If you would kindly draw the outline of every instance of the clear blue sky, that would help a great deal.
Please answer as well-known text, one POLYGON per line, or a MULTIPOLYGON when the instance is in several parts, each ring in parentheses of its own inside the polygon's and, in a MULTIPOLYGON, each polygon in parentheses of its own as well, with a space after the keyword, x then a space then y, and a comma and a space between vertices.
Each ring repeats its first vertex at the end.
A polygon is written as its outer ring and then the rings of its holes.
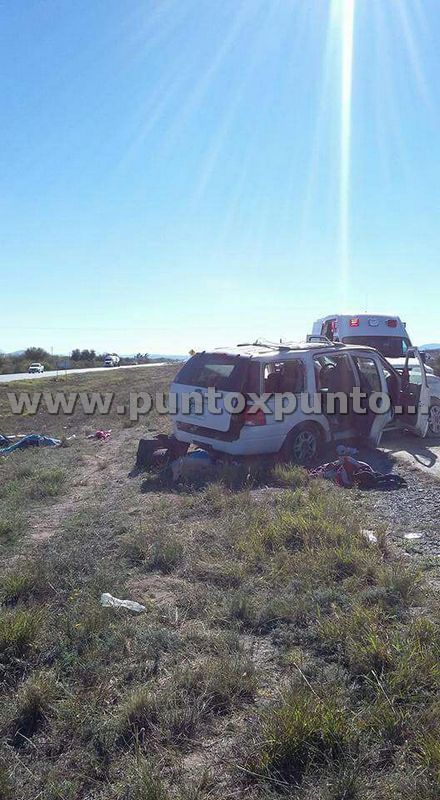
POLYGON ((62 353, 78 346, 103 350, 184 353, 191 347, 216 346, 258 336, 293 338, 305 336, 315 318, 332 311, 400 313, 415 342, 440 341, 440 0, 355 0, 349 188, 349 254, 347 275, 341 272, 340 212, 341 60, 346 0, 1 0, 0 5, 0 260, 1 294, 0 349, 6 351, 37 344, 62 353))

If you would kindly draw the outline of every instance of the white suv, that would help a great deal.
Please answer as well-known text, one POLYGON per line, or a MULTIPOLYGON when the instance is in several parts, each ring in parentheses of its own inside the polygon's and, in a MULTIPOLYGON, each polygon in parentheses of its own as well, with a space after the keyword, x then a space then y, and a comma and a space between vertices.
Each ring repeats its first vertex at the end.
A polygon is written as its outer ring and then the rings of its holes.
MULTIPOLYGON (((205 449, 235 456, 281 453, 290 459, 303 464, 317 455, 320 444, 332 441, 339 442, 359 436, 376 447, 387 424, 408 429, 424 437, 428 427, 427 401, 429 396, 423 363, 416 383, 412 382, 410 370, 401 375, 373 348, 338 344, 306 343, 283 345, 256 342, 252 345, 240 345, 233 348, 197 353, 182 366, 171 387, 171 393, 177 394, 177 410, 173 417, 173 433, 178 441, 195 444, 205 449), (368 409, 366 414, 355 414, 351 406, 345 414, 329 408, 332 393, 343 392, 348 396, 357 386, 368 397, 377 391, 391 398, 391 408, 379 414, 368 409), (282 393, 290 393, 298 399, 297 409, 281 418, 279 413, 282 393), (256 395, 265 396, 266 412, 259 409, 255 402, 256 395), (246 403, 240 413, 234 413, 234 402, 237 409, 243 395, 246 403), (214 408, 211 395, 214 389, 218 396, 214 408), (315 411, 314 402, 317 395, 321 407, 315 411), (401 410, 398 416, 393 411, 400 406, 401 410)), ((419 358, 417 351, 412 351, 411 356, 419 358)))

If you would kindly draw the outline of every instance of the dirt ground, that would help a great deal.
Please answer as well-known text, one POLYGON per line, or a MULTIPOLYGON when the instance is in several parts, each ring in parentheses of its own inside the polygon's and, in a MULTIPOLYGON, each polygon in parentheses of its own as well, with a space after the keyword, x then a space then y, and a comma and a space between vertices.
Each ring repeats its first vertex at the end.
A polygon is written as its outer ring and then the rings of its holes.
MULTIPOLYGON (((0 399, 4 432, 34 431, 76 436, 60 448, 19 451, 0 460, 0 706, 0 798, 19 800, 271 800, 284 797, 300 800, 410 800, 416 791, 420 800, 437 800, 440 776, 432 751, 439 733, 434 720, 439 681, 434 665, 440 661, 437 609, 429 591, 437 564, 436 482, 386 448, 370 456, 378 467, 400 471, 409 487, 395 492, 360 492, 311 481, 303 470, 288 466, 251 477, 224 472, 217 482, 175 486, 163 481, 157 473, 133 473, 137 444, 144 431, 167 425, 159 418, 128 425, 124 418, 91 420, 81 413, 55 421, 47 413, 31 420, 6 416, 4 394, 0 399), (101 591, 142 603, 147 611, 139 615, 99 607, 101 591), (113 428, 107 441, 86 438, 89 430, 113 428), (423 540, 405 540, 405 533, 421 530, 423 540), (376 534, 376 545, 366 539, 367 528, 376 534)), ((169 383, 171 368, 128 376, 123 370, 104 379, 72 376, 66 386, 115 391, 123 401, 131 389, 152 391, 169 383)))

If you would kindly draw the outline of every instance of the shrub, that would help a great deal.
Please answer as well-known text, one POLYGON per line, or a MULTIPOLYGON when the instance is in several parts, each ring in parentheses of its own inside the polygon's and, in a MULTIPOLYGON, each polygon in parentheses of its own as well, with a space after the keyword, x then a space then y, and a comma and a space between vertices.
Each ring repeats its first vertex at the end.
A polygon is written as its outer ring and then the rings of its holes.
POLYGON ((194 736, 201 716, 202 709, 199 703, 195 702, 189 703, 187 696, 177 691, 175 687, 165 686, 159 691, 152 691, 148 686, 134 691, 120 707, 113 722, 116 742, 121 745, 134 742, 153 741, 165 743, 171 743, 176 746, 183 746, 186 741, 194 736))
POLYGON ((18 693, 16 713, 10 724, 11 733, 14 745, 20 746, 25 739, 29 739, 42 725, 54 694, 55 684, 53 677, 49 674, 41 674, 32 678, 23 685, 18 693))
POLYGON ((177 677, 177 688, 187 693, 190 698, 202 699, 206 709, 215 714, 225 714, 239 701, 253 699, 256 689, 255 669, 251 661, 240 656, 235 657, 211 659, 188 669, 177 677))
POLYGON ((19 610, 21 611, 7 612, 3 613, 0 617, 0 664, 8 664, 27 655, 35 641, 36 636, 41 626, 41 616, 38 612, 19 610))
POLYGON ((125 537, 122 544, 123 550, 126 556, 135 563, 141 563, 149 571, 157 570, 166 574, 171 572, 181 563, 183 556, 183 546, 181 541, 171 534, 165 533, 161 533, 151 536, 141 528, 140 530, 125 537))
POLYGON ((41 591, 45 585, 44 572, 40 564, 29 563, 17 571, 12 571, 6 574, 3 578, 0 590, 0 601, 5 605, 14 605, 20 600, 28 600, 32 595, 41 591))
POLYGON ((280 705, 274 706, 262 714, 257 739, 258 752, 251 760, 252 770, 258 773, 261 777, 268 776, 287 783, 299 785, 308 767, 341 760, 348 748, 352 739, 351 725, 345 711, 337 706, 331 699, 323 701, 309 691, 298 689, 292 690, 280 705))
POLYGON ((376 608, 365 608, 361 606, 356 606, 352 608, 318 622, 318 634, 322 643, 333 651, 340 652, 345 663, 352 675, 357 676, 367 675, 372 672, 379 674, 384 670, 391 667, 396 655, 391 634, 376 608))
POLYGON ((394 670, 386 676, 386 689, 399 703, 406 698, 411 698, 413 702, 417 699, 422 699, 431 692, 437 691, 440 684, 440 626, 428 619, 422 617, 412 623, 405 633, 397 638, 395 643, 396 657, 394 670))
POLYGON ((155 774, 151 766, 143 759, 137 757, 134 769, 130 771, 125 791, 120 796, 127 800, 168 800, 169 796, 159 776, 155 774))
POLYGON ((276 485, 292 489, 305 486, 310 482, 310 477, 307 471, 303 468, 293 464, 278 463, 272 470, 272 476, 276 485))
POLYGON ((145 734, 152 734, 159 726, 161 712, 156 696, 149 687, 143 687, 134 691, 121 705, 118 710, 114 721, 114 725, 117 741, 130 740, 134 737, 137 738, 145 734))
POLYGON ((61 494, 65 487, 66 479, 66 472, 60 468, 54 468, 40 471, 31 478, 26 489, 26 493, 29 499, 38 500, 55 497, 61 494))
POLYGON ((13 543, 23 531, 23 520, 18 514, 13 517, 3 516, 0 520, 0 545, 9 545, 13 543))

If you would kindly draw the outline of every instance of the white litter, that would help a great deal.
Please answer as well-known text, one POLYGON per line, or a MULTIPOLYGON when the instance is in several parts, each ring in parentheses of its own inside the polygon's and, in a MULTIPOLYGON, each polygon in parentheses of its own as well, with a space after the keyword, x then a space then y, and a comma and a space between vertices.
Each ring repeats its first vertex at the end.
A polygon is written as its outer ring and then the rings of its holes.
POLYGON ((135 612, 140 613, 146 610, 146 607, 143 605, 134 601, 126 600, 122 600, 114 597, 108 593, 102 593, 101 596, 101 605, 104 607, 110 607, 125 608, 131 610, 135 612))
POLYGON ((378 540, 376 535, 371 530, 363 529, 362 534, 367 538, 370 543, 372 543, 376 544, 378 540))
POLYGON ((423 538, 421 533, 417 533, 413 532, 415 533, 410 533, 404 534, 404 539, 409 540, 415 540, 423 538))

